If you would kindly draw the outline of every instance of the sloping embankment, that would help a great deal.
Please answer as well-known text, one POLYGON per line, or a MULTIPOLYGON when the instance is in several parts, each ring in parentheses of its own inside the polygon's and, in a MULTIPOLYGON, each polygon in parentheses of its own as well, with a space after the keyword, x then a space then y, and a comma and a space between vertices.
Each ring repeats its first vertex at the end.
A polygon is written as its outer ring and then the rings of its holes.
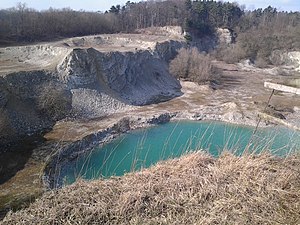
POLYGON ((122 177, 89 182, 81 181, 59 190, 51 191, 45 194, 28 208, 15 213, 8 213, 2 224, 299 224, 300 198, 300 163, 299 156, 291 156, 285 159, 280 159, 265 153, 258 155, 245 155, 241 157, 237 157, 230 153, 225 153, 217 159, 200 152, 196 152, 177 159, 167 161, 140 172, 128 174, 122 177))
POLYGON ((84 88, 93 89, 98 91, 127 104, 134 105, 143 105, 158 102, 165 101, 180 95, 180 83, 170 75, 168 71, 168 65, 165 60, 160 57, 157 52, 144 51, 132 52, 124 52, 126 53, 116 52, 103 53, 92 48, 87 49, 74 49, 57 68, 59 77, 62 82, 67 84, 68 87, 72 89, 84 88))
MULTIPOLYGON (((176 50, 185 44, 181 41, 148 42, 151 48, 136 50, 129 48, 129 51, 108 51, 107 43, 110 37, 101 37, 107 42, 97 44, 97 48, 88 48, 86 44, 79 48, 65 44, 53 43, 55 47, 47 46, 25 46, 0 49, 0 56, 3 60, 0 64, 6 64, 10 68, 10 64, 15 65, 14 72, 6 74, 6 67, 0 72, 5 74, 0 79, 0 127, 3 132, 0 133, 0 152, 5 148, 5 144, 18 141, 18 139, 31 135, 38 134, 52 128, 56 121, 66 118, 90 118, 101 117, 118 112, 124 112, 137 105, 142 105, 160 102, 169 100, 182 94, 180 83, 168 73, 168 61, 176 55, 176 50), (41 57, 36 61, 36 54, 41 57)), ((122 44, 131 45, 130 38, 122 40, 122 44)), ((93 39, 94 43, 96 38, 88 37, 87 40, 93 39)), ((168 39, 164 36, 163 40, 168 39)))

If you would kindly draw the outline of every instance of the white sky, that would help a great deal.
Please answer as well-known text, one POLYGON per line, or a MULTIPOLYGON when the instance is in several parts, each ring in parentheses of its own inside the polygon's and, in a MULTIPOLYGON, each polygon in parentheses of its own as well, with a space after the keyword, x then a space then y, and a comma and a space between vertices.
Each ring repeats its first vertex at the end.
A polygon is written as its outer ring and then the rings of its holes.
MULTIPOLYGON (((15 6, 19 2, 26 3, 28 7, 33 8, 40 10, 47 9, 50 7, 57 8, 69 7, 76 10, 97 11, 104 11, 109 9, 113 5, 119 4, 124 5, 128 0, 0 0, 0 9, 9 8, 15 6)), ((247 9, 264 8, 270 5, 280 10, 289 11, 300 11, 300 0, 234 0, 241 5, 245 4, 247 9)), ((133 1, 138 1, 136 0, 130 0, 133 1)))

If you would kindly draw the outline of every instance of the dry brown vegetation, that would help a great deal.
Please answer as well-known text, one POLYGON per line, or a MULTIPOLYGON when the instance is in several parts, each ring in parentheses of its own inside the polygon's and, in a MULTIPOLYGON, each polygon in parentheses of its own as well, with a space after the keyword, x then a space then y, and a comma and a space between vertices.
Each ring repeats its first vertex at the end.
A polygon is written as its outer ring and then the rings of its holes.
POLYGON ((256 66, 264 68, 272 64, 277 66, 276 60, 272 60, 272 56, 274 52, 282 50, 287 51, 300 50, 300 37, 299 28, 295 28, 288 26, 285 28, 277 29, 273 23, 268 25, 262 25, 259 27, 239 34, 234 45, 222 46, 217 50, 217 58, 224 61, 228 63, 235 63, 240 61, 244 59, 249 59, 254 62, 256 66))
POLYGON ((198 49, 194 47, 189 49, 183 48, 178 51, 178 54, 175 59, 173 59, 170 63, 169 69, 171 74, 173 74, 176 78, 180 78, 195 82, 200 83, 206 82, 212 79, 213 74, 212 59, 209 55, 201 54, 198 50, 198 49))
POLYGON ((290 156, 284 159, 277 158, 267 153, 256 155, 246 155, 239 157, 227 152, 223 153, 221 157, 216 159, 202 152, 195 152, 177 159, 167 161, 140 172, 128 174, 122 177, 89 182, 79 181, 60 190, 50 191, 34 203, 27 209, 14 213, 9 213, 2 223, 7 224, 273 224, 300 224, 300 156, 290 156))

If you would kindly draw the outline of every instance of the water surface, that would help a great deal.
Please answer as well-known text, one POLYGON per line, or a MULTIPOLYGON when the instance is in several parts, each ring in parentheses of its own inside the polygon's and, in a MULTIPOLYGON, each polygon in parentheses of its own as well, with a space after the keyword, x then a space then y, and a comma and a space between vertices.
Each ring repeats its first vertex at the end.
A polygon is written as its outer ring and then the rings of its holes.
POLYGON ((85 179, 93 179, 101 177, 120 176, 127 172, 138 170, 143 167, 148 167, 160 160, 177 157, 187 152, 201 149, 216 157, 225 149, 232 151, 239 156, 245 151, 252 151, 259 152, 268 148, 274 154, 281 156, 294 152, 300 148, 300 133, 286 128, 273 128, 259 129, 253 136, 254 128, 247 126, 239 126, 221 122, 204 122, 182 121, 180 122, 173 122, 145 129, 140 129, 132 131, 119 137, 113 141, 101 147, 97 147, 91 152, 83 156, 79 157, 77 161, 63 169, 62 176, 64 177, 67 184, 74 182, 76 177, 81 177, 85 179))

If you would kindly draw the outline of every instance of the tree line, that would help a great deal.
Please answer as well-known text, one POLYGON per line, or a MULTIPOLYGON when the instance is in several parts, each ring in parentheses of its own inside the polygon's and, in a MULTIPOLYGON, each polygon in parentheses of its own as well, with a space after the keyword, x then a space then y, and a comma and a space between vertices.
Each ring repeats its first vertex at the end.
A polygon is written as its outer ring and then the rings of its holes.
POLYGON ((70 8, 56 9, 51 8, 44 11, 39 11, 26 7, 26 4, 19 3, 16 7, 4 10, 0 10, 0 41, 7 43, 8 41, 17 42, 25 42, 49 40, 56 38, 78 36, 102 33, 109 33, 120 32, 117 28, 117 20, 116 15, 91 12, 77 11, 71 10, 70 8))
POLYGON ((120 30, 125 31, 132 31, 136 29, 149 27, 152 26, 169 26, 174 25, 181 26, 186 30, 192 31, 199 35, 211 35, 216 27, 225 27, 232 28, 236 25, 243 14, 243 10, 235 3, 216 1, 202 1, 180 0, 168 0, 164 1, 152 1, 133 3, 129 1, 122 7, 119 5, 113 6, 105 13, 111 13, 116 14, 119 20, 120 30))
POLYGON ((287 51, 298 50, 300 49, 300 12, 288 12, 280 11, 270 6, 264 9, 260 8, 252 11, 246 11, 240 19, 234 29, 237 34, 236 43, 233 45, 221 49, 219 56, 229 62, 235 62, 246 58, 254 62, 259 66, 264 67, 270 64, 277 64, 276 60, 272 59, 272 54, 277 50, 283 50, 287 51))
POLYGON ((51 9, 40 11, 29 8, 24 4, 18 3, 16 7, 4 10, 0 10, 0 42, 8 45, 8 41, 23 42, 50 40, 57 38, 78 36, 107 33, 130 32, 134 32, 134 30, 154 26, 168 26, 172 25, 181 26, 187 31, 201 37, 201 36, 212 35, 217 27, 228 28, 237 34, 236 45, 223 47, 219 52, 219 56, 227 57, 232 54, 231 60, 239 60, 244 57, 264 63, 270 63, 268 58, 273 50, 280 49, 300 49, 300 12, 288 12, 280 11, 270 6, 264 9, 259 9, 248 11, 236 3, 225 2, 210 0, 153 0, 134 3, 129 1, 124 5, 113 5, 107 12, 95 12, 75 11, 69 8, 59 9, 51 9))
POLYGON ((137 29, 145 28, 153 26, 167 26, 173 25, 182 26, 183 28, 192 30, 200 35, 207 35, 213 32, 214 27, 219 26, 227 26, 232 27, 244 12, 236 4, 211 1, 168 0, 165 1, 145 1, 136 3, 128 1, 124 6, 117 5, 112 7, 107 11, 103 13, 99 12, 74 11, 69 8, 59 9, 55 9, 51 8, 43 11, 38 11, 27 7, 26 4, 18 3, 16 7, 4 10, 0 10, 0 40, 5 41, 10 40, 18 42, 23 41, 28 42, 42 40, 50 40, 54 38, 78 36, 94 34, 125 32, 132 32, 137 29))

